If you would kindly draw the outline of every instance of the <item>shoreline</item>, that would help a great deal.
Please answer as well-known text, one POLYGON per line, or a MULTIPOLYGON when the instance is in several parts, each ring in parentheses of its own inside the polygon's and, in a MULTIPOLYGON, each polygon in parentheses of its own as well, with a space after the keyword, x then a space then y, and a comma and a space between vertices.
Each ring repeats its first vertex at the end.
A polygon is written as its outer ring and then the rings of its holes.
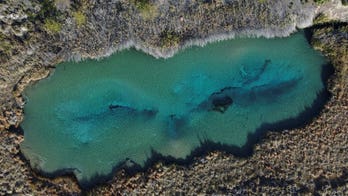
MULTIPOLYGON (((328 79, 333 73, 333 68, 331 64, 324 64, 321 77, 324 84, 324 88, 317 96, 311 107, 307 108, 296 117, 288 119, 272 124, 262 124, 256 131, 249 135, 246 143, 241 147, 213 142, 204 138, 202 138, 200 146, 192 150, 190 154, 185 158, 176 159, 170 156, 164 156, 154 150, 149 158, 143 167, 136 163, 130 160, 126 160, 116 164, 113 168, 111 173, 106 175, 97 175, 88 181, 77 182, 83 191, 89 190, 111 179, 118 172, 124 169, 127 173, 131 173, 133 174, 146 171, 158 163, 175 164, 183 166, 187 166, 193 163, 194 159, 208 154, 211 152, 218 151, 227 153, 233 155, 238 158, 247 158, 251 156, 255 145, 264 138, 264 136, 268 131, 275 132, 280 132, 284 130, 298 128, 306 126, 310 122, 317 117, 328 100, 330 96, 327 89, 328 83, 328 79), (130 167, 126 166, 127 162, 134 165, 130 167)), ((37 169, 33 168, 33 170, 44 177, 53 178, 64 176, 70 176, 74 179, 76 178, 73 173, 74 168, 62 169, 51 173, 47 173, 37 169)), ((18 128, 12 127, 12 132, 22 135, 23 131, 20 125, 18 128)), ((29 164, 29 162, 21 152, 20 156, 29 164)), ((48 77, 50 77, 52 73, 51 71, 48 77)), ((309 29, 305 29, 302 31, 306 31, 309 29)))
POLYGON ((100 60, 98 59, 106 58, 114 54, 123 50, 131 49, 133 48, 146 54, 158 59, 161 58, 165 59, 170 58, 182 51, 190 47, 203 47, 208 44, 227 40, 231 39, 242 38, 267 38, 265 39, 280 38, 287 37, 294 33, 295 33, 299 30, 303 30, 308 27, 301 29, 299 29, 294 24, 294 28, 287 31, 280 32, 271 34, 267 32, 273 31, 267 29, 261 30, 257 30, 249 32, 234 32, 218 33, 213 35, 209 35, 205 38, 199 38, 195 39, 187 40, 181 45, 179 47, 169 48, 162 49, 153 47, 149 48, 137 43, 133 40, 129 40, 122 44, 117 48, 110 48, 105 54, 94 56, 82 57, 78 54, 67 57, 65 61, 64 60, 61 62, 72 61, 77 62, 82 61, 88 59, 95 59, 100 60))
MULTIPOLYGON (((167 14, 158 18, 143 18, 142 13, 135 9, 131 3, 121 0, 115 5, 123 7, 114 17, 106 16, 107 12, 114 11, 103 6, 114 6, 106 3, 100 5, 94 2, 90 4, 91 10, 86 11, 85 17, 91 20, 86 22, 85 26, 77 27, 73 21, 65 21, 59 33, 42 32, 40 36, 45 39, 50 39, 45 42, 38 40, 37 46, 30 44, 22 60, 33 58, 35 52, 40 53, 37 65, 29 65, 36 62, 30 62, 24 72, 17 75, 4 77, 5 86, 0 88, 4 93, 9 92, 15 96, 6 98, 0 98, 0 104, 4 106, 5 115, 0 113, 0 130, 13 125, 17 127, 22 120, 21 114, 24 103, 22 93, 25 87, 35 81, 45 78, 50 74, 52 67, 63 61, 79 61, 87 58, 97 59, 109 56, 118 51, 133 47, 157 58, 168 58, 187 47, 196 46, 203 46, 208 43, 239 37, 260 37, 271 38, 288 36, 299 29, 311 26, 319 11, 324 12, 326 5, 316 5, 312 2, 294 2, 289 6, 287 1, 282 2, 274 1, 263 3, 245 1, 220 4, 219 2, 198 4, 191 2, 187 5, 180 3, 178 8, 168 15, 168 10, 173 5, 177 6, 174 1, 162 2, 156 7, 157 14, 167 14), (253 10, 263 10, 261 19, 255 15, 255 24, 243 24, 243 20, 251 20, 242 15, 237 14, 236 10, 240 11, 244 10, 251 14, 253 10), (110 21, 100 21, 95 18, 94 12, 100 12, 104 12, 104 20, 110 19, 110 21), (276 10, 268 10, 267 5, 285 9, 280 13, 276 10), (179 39, 173 42, 169 39, 169 44, 166 44, 168 34, 179 39), (112 28, 108 29, 99 25, 100 22, 111 25, 112 28), (223 17, 214 24, 215 17, 222 15, 223 17), (232 19, 236 20, 239 18, 243 19, 235 24, 232 19), (193 9, 186 14, 182 11, 193 9), (214 25, 210 28, 204 27, 206 25, 214 25), (121 26, 112 26, 115 22, 121 26), (49 51, 40 51, 47 47, 49 51), (49 44, 54 46, 51 50, 49 44), (44 48, 39 48, 42 43, 44 48), (273 15, 280 18, 272 18, 273 15), (245 5, 254 6, 250 8, 245 5), (164 26, 168 22, 168 27, 164 26), (101 29, 101 33, 96 32, 101 29), (163 32, 166 36, 162 36, 163 32)), ((71 20, 70 13, 63 13, 71 20)), ((18 60, 17 64, 25 63, 18 60)))
MULTIPOLYGON (((261 161, 259 164, 265 164, 262 162, 268 159, 264 158, 265 160, 259 158, 265 155, 268 157, 273 155, 271 154, 279 152, 273 150, 276 146, 271 146, 277 144, 279 140, 278 138, 284 138, 284 141, 291 140, 287 142, 290 143, 289 148, 293 145, 297 146, 298 145, 311 146, 315 144, 312 140, 309 140, 304 137, 305 143, 301 144, 294 144, 290 142, 292 142, 291 137, 295 142, 299 139, 297 135, 315 135, 311 137, 317 137, 321 138, 326 136, 320 134, 327 132, 331 132, 331 130, 322 129, 316 130, 317 128, 312 129, 311 127, 318 127, 318 124, 326 124, 324 120, 329 119, 331 120, 335 117, 331 116, 327 116, 327 113, 331 113, 335 114, 335 110, 329 109, 334 104, 339 104, 341 100, 337 100, 337 89, 335 90, 334 86, 338 85, 338 82, 341 80, 337 74, 341 70, 338 69, 336 64, 335 74, 328 80, 328 88, 330 92, 331 96, 328 103, 327 101, 323 110, 319 110, 320 115, 314 118, 313 121, 305 125, 299 129, 294 129, 288 130, 284 132, 272 132, 267 135, 260 143, 256 144, 255 154, 254 154, 246 160, 241 159, 237 158, 235 160, 234 156, 227 155, 223 152, 215 152, 202 157, 197 158, 193 164, 189 166, 189 169, 184 169, 179 166, 173 166, 167 163, 158 164, 144 173, 134 176, 130 176, 128 181, 118 180, 114 177, 113 181, 103 187, 98 187, 92 190, 92 193, 107 193, 103 191, 110 190, 116 190, 121 191, 118 193, 127 193, 127 191, 122 191, 122 189, 114 188, 111 184, 121 181, 125 184, 130 183, 135 185, 130 187, 125 188, 130 191, 145 191, 139 193, 149 193, 157 189, 152 188, 154 182, 158 190, 157 184, 159 186, 163 183, 162 179, 170 180, 170 177, 166 177, 166 175, 173 176, 182 174, 182 172, 186 173, 187 170, 191 171, 198 172, 197 176, 200 176, 202 173, 194 169, 198 165, 197 167, 201 165, 205 165, 205 162, 201 162, 200 160, 204 160, 206 157, 214 163, 218 162, 223 165, 221 172, 219 167, 211 166, 212 168, 218 170, 221 175, 227 170, 223 169, 228 166, 224 165, 224 160, 227 159, 226 164, 234 164, 229 161, 239 160, 237 162, 242 162, 242 166, 246 162, 261 161), (260 146, 267 147, 269 148, 268 143, 270 143, 271 147, 264 152, 260 146), (149 175, 151 180, 143 180, 142 178, 149 175), (146 191, 146 187, 151 189, 146 191), (141 185, 136 185, 138 183, 141 185), (314 131, 314 133, 310 132, 314 131), (267 152, 270 151, 269 154, 267 152)), ((274 178, 260 178, 264 180, 256 180, 256 184, 260 183, 259 186, 269 186, 269 183, 273 184, 274 183, 279 184, 275 186, 286 188, 284 186, 288 187, 290 182, 290 184, 295 184, 295 187, 292 187, 295 192, 291 193, 326 193, 322 192, 329 184, 333 183, 333 188, 342 190, 341 186, 342 188, 346 184, 344 181, 347 177, 347 170, 343 169, 341 175, 337 174, 337 176, 328 177, 324 174, 315 174, 309 179, 314 179, 313 184, 303 184, 306 182, 295 182, 290 180, 278 181, 274 178), (261 181, 264 181, 265 185, 262 185, 261 181)), ((240 185, 241 187, 236 187, 232 189, 224 189, 224 191, 218 193, 237 193, 238 189, 246 190, 242 187, 248 187, 248 183, 240 185)), ((348 124, 343 122, 343 125, 343 126, 334 131, 337 131, 333 134, 337 137, 340 131, 344 136, 346 131, 344 124, 348 124)), ((315 154, 313 155, 318 158, 320 162, 321 159, 321 155, 326 155, 321 153, 315 154)), ((162 185, 160 191, 168 191, 173 194, 170 190, 163 188, 167 185, 162 185)), ((288 189, 284 189, 282 190, 286 192, 279 191, 282 189, 278 189, 279 193, 290 193, 288 189)), ((284 175, 274 171, 272 171, 272 176, 284 175)), ((333 162, 328 166, 336 168, 336 164, 333 162)), ((178 183, 171 183, 177 185, 173 186, 180 190, 178 183)), ((251 184, 249 189, 253 190, 255 184, 251 184)), ((305 147, 301 153, 308 151, 305 147)), ((236 172, 239 170, 238 165, 237 168, 233 168, 236 172)), ((305 161, 305 159, 300 159, 300 163, 305 161)), ((182 180, 182 177, 177 177, 177 180, 182 180)), ((280 153, 280 157, 274 157, 278 159, 282 159, 280 153)), ((288 167, 288 164, 284 163, 284 167, 288 167)), ((205 169, 203 173, 208 171, 211 169, 205 169)), ((296 168, 289 167, 295 171, 296 171, 296 168)), ((341 89, 347 93, 347 89, 341 89)), ((190 190, 198 190, 194 188, 190 188, 190 190)), ((325 142, 329 142, 330 146, 330 142, 324 139, 325 142)), ((208 176, 205 180, 209 179, 209 173, 208 176)), ((342 101, 344 105, 344 96, 342 101)), ((301 152, 295 152, 292 150, 296 154, 301 152)), ((312 168, 312 169, 316 170, 316 167, 312 168)), ((284 157, 285 161, 288 158, 284 157)), ((238 178, 235 172, 234 175, 238 178)), ((255 191, 252 191, 251 193, 255 193, 255 191)), ((167 192, 160 192, 163 193, 169 193, 167 192)), ((344 115, 340 118, 344 118, 344 115)), ((266 167, 272 167, 271 165, 266 167)), ((336 144, 339 146, 341 144, 336 144)), ((188 181, 185 180, 184 183, 188 181)), ((269 189, 274 191, 274 189, 269 189)), ((232 174, 234 171, 231 171, 232 174)), ((321 148, 319 145, 319 149, 321 148)), ((344 168, 344 164, 342 167, 344 168)))
MULTIPOLYGON (((318 117, 325 105, 330 100, 330 92, 327 90, 329 78, 333 76, 334 71, 331 63, 323 65, 321 73, 321 77, 324 84, 323 90, 318 93, 316 98, 313 102, 311 106, 307 108, 297 116, 274 123, 270 123, 263 124, 255 130, 255 132, 248 134, 248 138, 245 144, 240 147, 233 145, 225 144, 211 141, 205 138, 200 138, 200 145, 192 150, 190 154, 184 158, 180 158, 178 159, 171 156, 165 156, 153 149, 150 156, 145 162, 144 166, 141 166, 135 162, 129 159, 123 161, 115 164, 115 165, 112 169, 111 173, 104 175, 96 175, 89 180, 77 181, 80 187, 83 191, 87 191, 101 184, 105 183, 112 178, 115 174, 121 170, 125 170, 128 174, 134 174, 146 171, 159 163, 163 163, 169 165, 174 164, 187 167, 194 162, 195 158, 204 156, 215 151, 223 152, 234 156, 238 159, 252 157, 255 145, 263 139, 267 132, 281 132, 290 129, 302 128, 306 126, 316 118, 318 117)), ((62 176, 72 176, 72 178, 76 179, 74 172, 74 168, 61 169, 54 172, 49 173, 33 168, 33 170, 43 176, 50 178, 54 178, 62 176)), ((19 155, 27 161, 29 165, 29 161, 22 153, 19 155)), ((23 131, 17 131, 18 132, 24 131, 19 127, 18 129, 23 131)))
MULTIPOLYGON (((192 156, 189 162, 185 161, 180 162, 173 162, 173 159, 168 159, 158 154, 157 155, 157 159, 150 160, 147 167, 141 168, 135 166, 136 170, 130 171, 123 167, 122 165, 113 171, 111 175, 107 176, 106 178, 102 176, 103 181, 99 181, 92 187, 88 186, 80 191, 84 192, 95 191, 95 189, 107 185, 110 178, 115 176, 118 173, 125 169, 128 177, 126 178, 133 178, 131 177, 140 172, 146 172, 150 169, 154 167, 159 163, 167 165, 172 163, 187 167, 189 167, 197 161, 196 159, 199 157, 209 156, 209 153, 217 151, 224 153, 226 153, 226 149, 225 146, 217 146, 213 143, 208 143, 208 150, 200 147, 197 149, 198 153, 192 153, 192 156)), ((65 178, 73 179, 74 182, 77 183, 77 181, 73 174, 65 173, 60 173, 58 178, 65 178)), ((262 136, 266 133, 261 133, 262 137, 257 137, 257 143, 262 139, 262 143, 266 142, 264 136, 262 136)), ((53 180, 57 178, 53 176, 48 175, 49 179, 53 180)), ((237 158, 237 159, 244 158, 248 158, 253 155, 249 154, 248 156, 244 157, 237 158)), ((308 192, 307 188, 303 188, 304 192, 308 192)), ((30 167, 28 162, 26 160, 26 166, 30 167)), ((254 149, 256 145, 252 145, 251 148, 254 149)), ((307 123, 302 125, 303 126, 307 126, 307 123)), ((227 151, 227 155, 231 153, 227 151)), ((42 175, 40 174, 34 174, 37 175, 42 175)), ((325 82, 325 87, 327 84, 325 82)), ((31 172, 36 172, 35 170, 31 172)), ((264 180, 267 181, 267 179, 264 180)), ((313 117, 316 118, 318 117, 313 117)))
MULTIPOLYGON (((7 169, 6 172, 10 172, 9 176, 5 176, 5 181, 9 182, 14 185, 16 181, 16 186, 15 188, 5 182, 0 182, 0 186, 4 187, 4 191, 10 191, 8 192, 2 192, 0 189, 0 193, 8 194, 15 193, 39 193, 39 192, 47 194, 51 193, 52 194, 62 193, 69 194, 69 193, 78 194, 82 192, 76 185, 76 179, 72 176, 65 176, 52 179, 47 179, 34 173, 31 168, 28 168, 28 163, 22 163, 18 158, 18 145, 23 138, 16 133, 12 133, 5 128, 7 126, 2 126, 3 123, 11 121, 13 122, 9 127, 15 128, 16 124, 18 125, 22 114, 21 108, 24 103, 21 93, 24 88, 28 85, 32 85, 33 81, 37 81, 50 75, 51 71, 54 67, 52 65, 62 61, 64 56, 64 51, 58 55, 51 57, 53 56, 46 55, 53 61, 48 61, 47 66, 37 66, 28 71, 25 75, 18 80, 17 85, 16 89, 11 90, 11 98, 6 98, 6 104, 2 107, 3 114, 0 114, 0 126, 1 154, 7 162, 1 162, 1 166, 7 169), (6 110, 10 110, 10 114, 5 114, 6 110), (14 103, 12 99, 16 99, 14 103), (3 119, 1 119, 1 115, 3 115, 3 119), (58 187, 57 183, 60 184, 58 187)), ((228 167, 232 170, 228 173, 233 173, 237 179, 245 179, 247 180, 233 182, 234 185, 230 187, 226 185, 225 188, 226 188, 225 192, 234 193, 233 191, 239 187, 249 187, 248 183, 252 183, 257 184, 258 180, 255 176, 256 174, 267 180, 267 176, 274 176, 268 179, 273 179, 277 182, 276 178, 283 175, 283 170, 287 171, 285 167, 280 171, 274 173, 270 170, 262 169, 270 173, 264 176, 256 169, 262 166, 258 165, 265 165, 263 156, 268 157, 268 161, 274 164, 273 169, 277 169, 277 167, 281 167, 272 162, 272 160, 272 153, 281 154, 282 150, 277 147, 278 140, 282 143, 287 144, 287 135, 294 135, 294 137, 289 137, 296 141, 297 141, 296 137, 301 137, 301 134, 306 134, 307 131, 311 133, 307 142, 312 142, 307 145, 313 145, 312 141, 321 142, 315 139, 317 132, 322 133, 324 138, 325 132, 321 132, 324 128, 319 126, 325 126, 325 122, 329 128, 326 127, 324 131, 337 134, 346 133, 347 130, 346 123, 337 121, 338 127, 335 133, 331 126, 336 126, 336 124, 328 124, 333 119, 338 119, 344 120, 344 110, 335 107, 347 107, 346 101, 347 103, 345 84, 337 84, 340 82, 344 82, 344 80, 340 78, 339 72, 343 72, 336 64, 334 79, 330 79, 328 83, 330 92, 334 92, 328 103, 327 103, 319 116, 315 118, 313 122, 307 125, 303 129, 293 129, 285 131, 282 133, 267 133, 263 139, 254 146, 254 154, 248 158, 249 162, 243 159, 237 159, 236 163, 241 164, 240 167, 244 168, 243 164, 246 162, 252 164, 251 168, 256 168, 254 171, 255 175, 246 173, 246 177, 240 177, 237 171, 236 172, 223 162, 225 159, 234 163, 235 159, 234 156, 221 155, 225 153, 208 153, 208 155, 203 157, 196 157, 190 168, 194 169, 196 164, 200 165, 201 164, 219 163, 225 171, 228 167), (343 94, 337 96, 342 98, 337 98, 335 85, 340 85, 336 88, 344 88, 339 92, 343 94), (319 124, 316 132, 311 132, 312 128, 307 128, 312 126, 317 126, 319 124), (331 107, 333 111, 338 110, 339 114, 332 113, 326 108, 331 107), (208 163, 202 162, 197 159, 208 160, 208 163), (268 149, 267 145, 275 145, 270 149, 268 149), (254 159, 259 160, 253 163, 254 159)), ((128 191, 132 190, 136 192, 142 190, 141 186, 147 187, 149 192, 153 189, 147 183, 152 183, 157 182, 156 187, 159 182, 155 180, 153 182, 142 180, 144 174, 133 174, 133 176, 128 176, 127 179, 121 177, 118 179, 114 179, 109 182, 98 187, 93 188, 91 191, 97 193, 102 193, 108 190, 114 190, 125 193, 128 191), (120 186, 116 186, 114 182, 122 184, 120 186), (140 175, 139 179, 136 178, 140 175)), ((311 179, 315 179, 320 183, 324 184, 322 188, 327 186, 327 179, 336 179, 335 176, 325 175, 325 171, 332 171, 324 166, 318 168, 323 171, 320 175, 310 169, 308 172, 313 177, 307 177, 306 169, 302 168, 304 171, 299 174, 292 174, 290 169, 290 179, 297 179, 292 181, 295 184, 299 184, 298 186, 302 187, 305 193, 310 193, 315 191, 316 184, 314 188, 311 179), (292 175, 296 177, 291 177, 292 175)), ((337 179, 343 178, 344 181, 346 179, 347 170, 344 174, 344 170, 340 169, 336 162, 330 159, 330 167, 336 168, 337 179), (342 176, 339 175, 342 170, 342 176)), ((191 175, 197 174, 198 176, 202 172, 206 172, 207 178, 203 177, 206 181, 202 181, 206 183, 210 182, 208 173, 212 171, 220 171, 214 165, 210 165, 207 172, 203 167, 191 175)), ((173 166, 175 169, 168 169, 173 172, 165 175, 174 176, 172 179, 177 178, 176 182, 178 187, 180 185, 180 177, 175 177, 177 172, 181 175, 180 173, 191 169, 180 170, 180 166, 173 166)), ((156 165, 148 169, 146 179, 151 179, 153 175, 159 175, 158 180, 162 179, 161 172, 157 171, 157 166, 159 163, 156 165)), ((335 151, 335 145, 332 153, 337 153, 338 160, 340 155, 343 159, 345 155, 335 151)), ((162 172, 169 167, 166 166, 160 166, 162 172)), ((191 190, 197 190, 197 185, 192 185, 191 190)), ((290 142, 286 148, 295 148, 290 142)), ((209 187, 202 188, 203 191, 207 189, 214 184, 209 183, 209 187)), ((298 142, 297 146, 308 147, 298 142)), ((287 183, 291 183, 285 180, 283 185, 287 187, 287 183)), ((315 164, 315 158, 312 162, 306 164, 315 164)), ((311 149, 304 149, 304 154, 311 149)), ((324 155, 318 152, 317 151, 319 157, 324 155)), ((277 160, 282 158, 273 157, 273 159, 277 160)), ((187 183, 192 184, 192 180, 190 176, 190 181, 187 183)), ((2 87, 1 84, 0 89, 6 89, 7 87, 2 87)), ((334 143, 334 138, 329 137, 334 143)), ((225 174, 221 173, 222 179, 225 174)), ((2 99, 0 103, 5 103, 2 99)), ((330 150, 328 155, 332 155, 330 150)), ((291 160, 296 162, 293 157, 291 160)), ((284 161, 290 160, 284 158, 284 161)), ((273 187, 266 183, 266 185, 271 187, 273 187)), ((181 184, 181 187, 186 187, 185 186, 181 184)), ((16 76, 13 80, 17 80, 16 76)), ((289 154, 294 151, 292 149, 289 154)), ((165 187, 165 183, 161 182, 165 187)), ((217 37, 215 41, 219 40, 217 37)), ((319 187, 318 191, 320 191, 320 185, 319 187)), ((327 51, 326 54, 330 54, 327 51)), ((331 140, 328 140, 329 144, 331 140)), ((115 174, 117 177, 119 174, 115 174)), ((205 186, 202 183, 201 186, 205 186)), ((121 171, 117 173, 122 173, 121 171)))

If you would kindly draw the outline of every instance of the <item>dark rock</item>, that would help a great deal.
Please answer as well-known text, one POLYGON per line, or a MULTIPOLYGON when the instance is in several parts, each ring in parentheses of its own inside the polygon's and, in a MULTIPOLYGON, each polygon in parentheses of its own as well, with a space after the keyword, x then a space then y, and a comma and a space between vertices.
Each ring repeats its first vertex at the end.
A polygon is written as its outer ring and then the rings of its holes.
POLYGON ((212 110, 217 111, 223 113, 227 110, 227 109, 233 102, 232 98, 227 95, 217 95, 213 97, 212 100, 213 107, 212 110))

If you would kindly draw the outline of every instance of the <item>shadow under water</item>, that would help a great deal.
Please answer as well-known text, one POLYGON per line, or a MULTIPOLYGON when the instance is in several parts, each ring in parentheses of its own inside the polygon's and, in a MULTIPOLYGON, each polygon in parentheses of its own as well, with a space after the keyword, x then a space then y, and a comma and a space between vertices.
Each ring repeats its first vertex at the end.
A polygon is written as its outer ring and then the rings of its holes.
POLYGON ((110 179, 117 170, 124 168, 129 173, 143 171, 158 161, 188 165, 196 157, 215 150, 225 151, 240 157, 250 156, 253 151, 253 145, 260 140, 267 131, 278 131, 303 126, 314 118, 321 110, 329 97, 326 85, 328 76, 334 71, 331 65, 323 65, 325 59, 311 48, 306 41, 303 33, 298 33, 288 38, 276 39, 240 39, 211 44, 202 48, 194 47, 185 51, 170 59, 158 60, 133 50, 121 52, 99 62, 89 61, 78 63, 68 63, 58 66, 55 75, 29 88, 26 92, 29 99, 25 108, 26 116, 22 125, 25 139, 21 147, 24 156, 29 160, 32 167, 43 175, 51 177, 72 173, 76 176, 82 188, 86 189, 110 179))
MULTIPOLYGON (((233 155, 239 158, 246 158, 252 156, 255 144, 259 142, 265 135, 268 131, 277 132, 289 129, 303 128, 308 124, 312 122, 315 117, 319 115, 322 110, 331 97, 331 95, 327 88, 329 78, 333 75, 334 71, 332 64, 324 64, 321 74, 322 81, 324 81, 325 87, 318 95, 311 106, 307 108, 297 116, 293 118, 287 119, 271 124, 263 124, 252 133, 248 134, 247 142, 241 147, 234 145, 230 145, 212 141, 206 137, 200 138, 200 145, 189 153, 191 154, 184 158, 177 158, 170 156, 165 156, 153 149, 151 149, 151 156, 149 156, 144 165, 140 165, 133 161, 128 159, 125 161, 114 166, 111 173, 107 175, 102 175, 98 174, 94 176, 89 180, 80 180, 79 183, 82 188, 87 191, 97 185, 102 184, 113 177, 116 172, 122 169, 126 171, 129 176, 134 175, 139 172, 145 172, 155 164, 160 162, 167 165, 175 164, 187 167, 191 165, 195 159, 195 158, 203 156, 215 151, 225 152, 233 155)), ((46 176, 55 177, 65 173, 55 173, 54 175, 46 174, 46 176)))

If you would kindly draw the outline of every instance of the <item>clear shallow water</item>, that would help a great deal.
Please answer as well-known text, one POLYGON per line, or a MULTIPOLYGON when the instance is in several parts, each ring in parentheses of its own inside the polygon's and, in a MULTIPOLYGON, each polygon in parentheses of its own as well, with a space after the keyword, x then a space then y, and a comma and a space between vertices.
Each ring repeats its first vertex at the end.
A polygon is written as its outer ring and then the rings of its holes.
POLYGON ((72 169, 79 180, 89 181, 95 174, 108 175, 114 166, 128 158, 142 165, 151 155, 151 148, 162 154, 180 158, 184 158, 200 145, 200 138, 206 138, 212 141, 241 147, 246 143, 248 134, 253 132, 264 123, 275 123, 282 120, 295 117, 311 105, 323 87, 321 72, 325 59, 308 45, 302 32, 287 38, 277 39, 239 39, 210 44, 204 47, 191 47, 168 59, 158 59, 134 50, 126 50, 99 61, 90 60, 78 63, 65 63, 58 65, 54 75, 27 89, 28 102, 25 106, 25 118, 22 124, 25 139, 20 148, 34 168, 49 173, 64 169, 72 169))

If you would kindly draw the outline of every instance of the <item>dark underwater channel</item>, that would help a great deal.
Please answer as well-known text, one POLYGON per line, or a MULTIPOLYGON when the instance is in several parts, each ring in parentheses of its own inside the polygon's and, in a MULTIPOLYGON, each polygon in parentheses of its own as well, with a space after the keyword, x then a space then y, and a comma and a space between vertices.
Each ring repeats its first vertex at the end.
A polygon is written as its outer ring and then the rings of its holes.
POLYGON ((22 125, 24 132, 24 140, 21 149, 33 168, 47 175, 58 175, 73 172, 82 186, 88 186, 106 179, 116 170, 125 166, 137 170, 147 167, 156 161, 173 162, 186 165, 196 156, 212 150, 223 150, 239 156, 249 156, 252 152, 252 147, 267 130, 280 130, 301 126, 310 121, 320 110, 329 96, 323 82, 330 66, 325 66, 326 60, 308 45, 303 33, 297 33, 288 38, 276 39, 239 39, 210 44, 202 48, 194 47, 185 50, 170 59, 157 59, 133 50, 124 51, 99 61, 90 60, 79 63, 65 63, 58 65, 54 75, 29 88, 26 92, 29 101, 25 107, 25 119, 22 125))

